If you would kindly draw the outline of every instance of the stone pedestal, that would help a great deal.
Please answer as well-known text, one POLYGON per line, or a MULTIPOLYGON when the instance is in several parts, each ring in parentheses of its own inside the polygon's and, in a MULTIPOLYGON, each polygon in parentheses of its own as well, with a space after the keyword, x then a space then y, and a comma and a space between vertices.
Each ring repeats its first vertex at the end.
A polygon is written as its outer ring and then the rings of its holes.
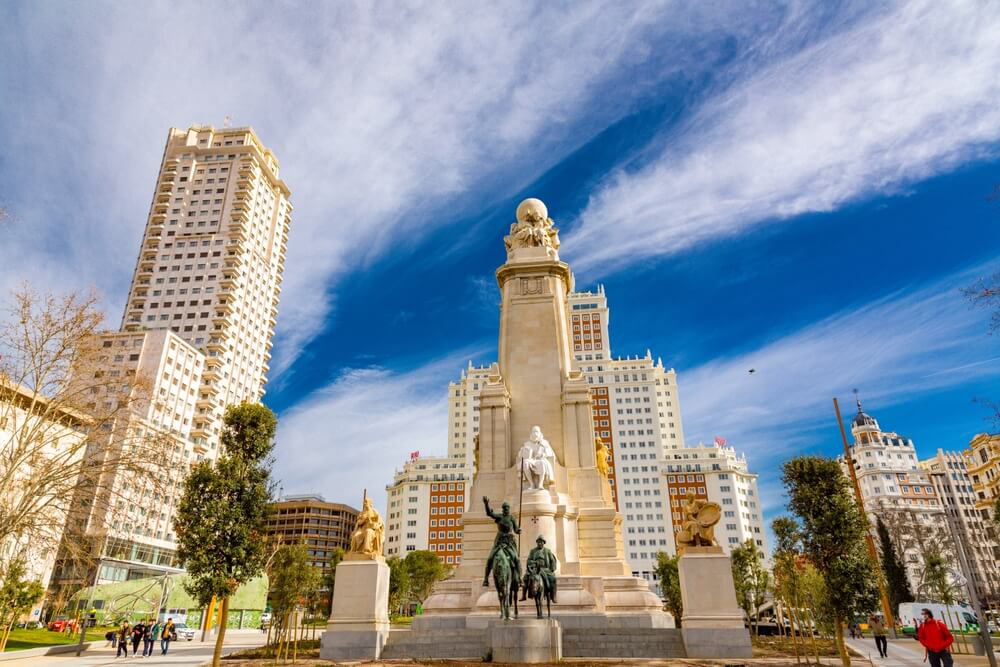
POLYGON ((559 622, 553 619, 543 619, 532 618, 507 620, 492 619, 487 626, 487 645, 491 649, 493 662, 504 663, 553 663, 562 660, 562 630, 559 622))
POLYGON ((321 638, 320 657, 325 660, 341 661, 356 660, 375 660, 379 658, 389 633, 388 600, 390 571, 383 558, 373 560, 344 560, 337 566, 332 615, 321 638))
POLYGON ((749 632, 744 625, 743 613, 737 603, 730 558, 723 553, 721 547, 687 547, 678 564, 683 610, 681 629, 687 656, 691 658, 751 658, 752 654, 749 632))

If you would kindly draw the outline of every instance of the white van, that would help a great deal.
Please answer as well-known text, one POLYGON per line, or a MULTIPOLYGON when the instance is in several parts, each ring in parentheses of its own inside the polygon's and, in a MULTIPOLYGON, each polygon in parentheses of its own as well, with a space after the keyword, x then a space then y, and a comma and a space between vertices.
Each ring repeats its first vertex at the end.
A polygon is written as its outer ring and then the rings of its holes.
POLYGON ((931 611, 935 619, 943 621, 950 630, 959 630, 973 626, 978 627, 978 621, 971 606, 966 604, 948 605, 926 602, 899 603, 897 619, 905 627, 917 627, 922 621, 922 610, 926 608, 931 611))

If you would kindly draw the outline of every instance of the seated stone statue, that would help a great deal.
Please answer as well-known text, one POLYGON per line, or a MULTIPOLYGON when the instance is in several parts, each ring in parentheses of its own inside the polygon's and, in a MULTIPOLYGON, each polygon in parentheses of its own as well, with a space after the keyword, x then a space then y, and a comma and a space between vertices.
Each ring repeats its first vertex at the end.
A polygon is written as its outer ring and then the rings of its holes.
POLYGON ((532 427, 529 440, 524 443, 519 451, 517 464, 523 475, 523 480, 531 490, 542 490, 554 480, 554 468, 553 463, 555 456, 553 449, 543 435, 540 427, 536 425, 532 427))
POLYGON ((371 499, 365 497, 363 501, 363 507, 351 536, 349 553, 373 559, 382 556, 384 534, 384 524, 378 512, 374 507, 371 499))
POLYGON ((681 529, 676 536, 676 541, 678 552, 683 552, 684 547, 716 546, 717 544, 714 538, 714 525, 721 519, 721 507, 716 503, 700 499, 692 498, 682 507, 685 518, 681 525, 681 529))

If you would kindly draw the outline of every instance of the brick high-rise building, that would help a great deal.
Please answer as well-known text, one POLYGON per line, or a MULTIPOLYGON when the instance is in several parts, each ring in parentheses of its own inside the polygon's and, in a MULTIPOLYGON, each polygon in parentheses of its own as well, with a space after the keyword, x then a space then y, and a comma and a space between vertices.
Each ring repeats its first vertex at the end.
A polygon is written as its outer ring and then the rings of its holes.
POLYGON ((153 490, 148 480, 124 479, 112 482, 119 491, 113 505, 82 498, 80 506, 91 508, 81 527, 101 550, 97 571, 68 562, 58 577, 64 583, 101 583, 178 571, 173 519, 186 471, 194 462, 218 457, 223 413, 227 405, 259 401, 264 394, 282 276, 291 211, 288 188, 280 178, 278 161, 249 127, 215 129, 206 125, 169 131, 119 332, 102 335, 107 372, 140 374, 150 381, 149 398, 130 416, 129 431, 143 430, 172 441, 168 456, 150 463, 150 476, 162 477, 163 484, 153 490))
POLYGON ((350 545, 350 537, 356 523, 359 511, 351 506, 327 501, 320 495, 287 495, 270 505, 272 513, 265 528, 268 541, 286 544, 305 544, 308 551, 310 565, 315 568, 326 569, 330 567, 330 558, 337 547, 347 552, 350 545))

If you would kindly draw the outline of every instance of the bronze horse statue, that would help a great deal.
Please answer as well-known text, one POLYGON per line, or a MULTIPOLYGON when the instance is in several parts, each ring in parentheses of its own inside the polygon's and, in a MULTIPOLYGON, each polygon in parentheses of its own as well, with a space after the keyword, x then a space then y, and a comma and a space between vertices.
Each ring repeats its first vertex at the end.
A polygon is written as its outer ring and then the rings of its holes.
POLYGON ((512 563, 503 549, 499 549, 495 557, 492 568, 493 581, 496 588, 500 605, 500 618, 510 620, 511 603, 513 602, 514 618, 518 618, 517 597, 518 588, 513 575, 512 563))
POLYGON ((537 618, 543 618, 542 609, 542 601, 544 597, 546 603, 547 615, 551 619, 551 603, 553 599, 553 592, 546 583, 545 579, 540 572, 536 562, 529 561, 527 565, 523 583, 526 589, 526 596, 534 600, 536 606, 537 618))

